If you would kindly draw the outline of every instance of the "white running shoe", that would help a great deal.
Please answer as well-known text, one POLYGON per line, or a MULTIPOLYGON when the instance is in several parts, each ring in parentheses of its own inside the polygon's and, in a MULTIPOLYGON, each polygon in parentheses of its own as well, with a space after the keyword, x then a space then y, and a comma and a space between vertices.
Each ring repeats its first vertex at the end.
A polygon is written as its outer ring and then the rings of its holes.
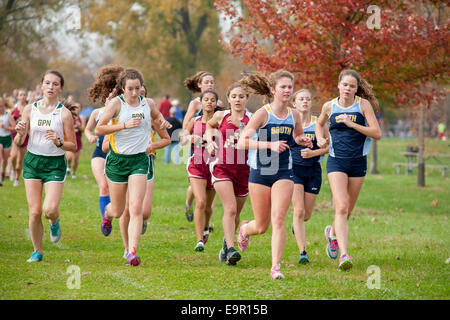
POLYGON ((283 279, 286 277, 281 273, 280 268, 280 264, 277 264, 271 268, 271 273, 270 271, 271 279, 274 280, 279 279, 283 279))

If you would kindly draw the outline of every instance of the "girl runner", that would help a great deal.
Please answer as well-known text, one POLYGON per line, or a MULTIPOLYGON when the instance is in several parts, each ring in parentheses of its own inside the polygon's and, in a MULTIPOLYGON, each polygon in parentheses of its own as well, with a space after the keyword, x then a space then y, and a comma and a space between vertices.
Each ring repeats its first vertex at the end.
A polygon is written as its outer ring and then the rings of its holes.
MULTIPOLYGON (((118 66, 105 66, 97 74, 98 86, 97 92, 105 92, 101 95, 105 97, 107 92, 112 92, 112 98, 107 103, 104 111, 95 129, 95 135, 109 135, 110 151, 106 159, 105 170, 111 202, 106 206, 101 228, 104 235, 108 237, 112 228, 112 219, 121 217, 125 208, 127 190, 129 190, 130 212, 129 237, 130 251, 126 261, 131 265, 137 266, 142 262, 136 253, 140 238, 142 227, 142 203, 145 195, 146 183, 149 167, 149 158, 145 152, 150 141, 151 118, 156 119, 163 128, 169 126, 157 108, 153 100, 140 96, 140 91, 144 82, 141 73, 135 69, 128 69, 118 66), (105 73, 110 74, 116 71, 116 81, 107 81, 101 76, 105 73)), ((101 94, 91 96, 96 100, 101 94)))
POLYGON ((311 148, 295 144, 291 146, 291 153, 293 162, 294 184, 294 189, 292 197, 293 209, 293 230, 300 253, 298 263, 303 264, 310 262, 306 250, 306 243, 305 222, 310 219, 316 198, 320 190, 322 181, 322 173, 320 163, 323 157, 328 151, 328 145, 321 149, 317 145, 317 141, 315 135, 316 117, 311 115, 312 99, 310 91, 306 89, 302 89, 293 94, 293 107, 300 112, 304 134, 312 140, 313 147, 311 148))
POLYGON ((335 215, 333 224, 325 227, 325 236, 327 240, 326 253, 332 259, 337 259, 340 250, 339 267, 342 271, 353 267, 352 257, 348 255, 348 220, 354 207, 363 183, 367 167, 367 155, 370 149, 371 138, 381 139, 381 131, 372 106, 378 107, 378 102, 372 90, 372 86, 355 71, 349 69, 341 71, 338 81, 339 97, 327 102, 323 105, 322 110, 316 125, 317 145, 322 148, 326 146, 328 142, 324 129, 326 122, 330 120, 329 131, 330 136, 329 147, 329 156, 327 162, 328 177, 335 205, 335 215))
POLYGON ((12 144, 12 138, 11 133, 15 128, 10 124, 9 119, 9 113, 6 109, 6 105, 4 99, 0 97, 0 166, 1 170, 0 181, 0 186, 2 186, 5 178, 5 172, 12 144))
MULTIPOLYGON (((24 156, 27 151, 28 135, 27 135, 20 146, 13 144, 11 151, 11 162, 13 170, 12 172, 13 184, 15 186, 19 186, 20 182, 20 176, 22 172, 22 168, 24 156)), ((9 123, 15 128, 17 123, 21 120, 24 109, 27 105, 27 99, 26 101, 27 94, 25 89, 19 89, 18 94, 18 100, 13 110, 9 115, 9 123)), ((12 138, 14 139, 16 135, 15 129, 12 133, 12 138)))
POLYGON ((208 144, 208 152, 218 155, 217 159, 210 166, 214 188, 219 196, 224 208, 224 215, 222 221, 225 237, 223 242, 223 246, 219 254, 219 260, 233 266, 241 259, 241 255, 234 247, 234 242, 235 234, 240 222, 240 213, 248 195, 248 186, 249 168, 247 164, 247 156, 248 152, 245 150, 237 150, 236 146, 241 132, 250 119, 251 114, 245 110, 245 106, 248 100, 248 94, 240 83, 234 83, 227 89, 227 98, 231 108, 230 110, 222 111, 217 111, 212 118, 207 124, 206 129, 208 144), (214 142, 212 132, 213 128, 219 131, 218 136, 218 143, 214 142))
MULTIPOLYGON (((154 141, 153 129, 151 132, 151 143, 147 146, 146 152, 149 156, 150 159, 146 190, 143 203, 143 218, 142 235, 146 232, 148 220, 151 215, 154 190, 154 174, 155 176, 154 158, 157 150, 165 147, 171 143, 171 140, 166 129, 162 129, 152 120, 152 127, 157 132, 160 138, 158 141, 154 141)), ((120 226, 122 238, 125 247, 124 258, 128 255, 129 248, 128 235, 128 230, 130 218, 128 195, 127 197, 127 201, 124 212, 120 220, 120 226)), ((144 85, 141 90, 141 96, 146 97, 147 95, 147 91, 144 85)), ((105 145, 107 143, 103 143, 107 153, 108 151, 109 144, 105 145)))
POLYGON ((72 103, 72 110, 70 110, 74 115, 74 127, 76 136, 77 148, 75 153, 71 152, 67 152, 67 160, 68 162, 67 175, 71 175, 72 179, 76 179, 76 173, 78 166, 79 159, 80 153, 82 149, 82 133, 84 130, 85 125, 82 121, 79 115, 81 111, 82 107, 80 103, 72 103), (73 161, 73 168, 72 165, 72 159, 73 161))
POLYGON ((92 132, 101 116, 103 112, 105 107, 101 107, 94 110, 91 114, 85 129, 84 132, 88 141, 91 143, 96 143, 96 146, 93 152, 91 159, 91 169, 98 186, 99 190, 99 206, 102 217, 103 218, 106 206, 110 201, 108 186, 106 178, 104 173, 106 154, 102 149, 102 145, 104 136, 95 136, 92 132))
POLYGON ((29 141, 23 163, 23 175, 29 211, 29 228, 34 250, 27 262, 35 262, 43 260, 43 227, 41 217, 43 211, 46 219, 50 220, 50 240, 55 243, 59 241, 61 234, 59 218, 60 214, 58 208, 63 189, 67 164, 65 157, 65 151, 76 151, 76 142, 72 114, 59 100, 59 95, 64 86, 64 78, 58 71, 50 70, 45 73, 41 82, 43 94, 43 99, 25 107, 22 114, 22 118, 16 125, 16 135, 13 142, 18 146, 22 146, 29 131, 29 141), (45 197, 42 205, 42 193, 45 188, 45 197))
POLYGON ((212 204, 215 197, 215 192, 211 180, 211 174, 209 168, 209 164, 212 159, 206 151, 206 140, 205 138, 206 124, 212 117, 217 104, 218 96, 214 91, 206 91, 201 94, 200 100, 202 104, 203 111, 203 115, 194 118, 188 123, 186 131, 180 137, 180 143, 183 145, 190 141, 193 148, 193 156, 190 157, 187 164, 187 169, 190 183, 196 202, 194 217, 195 227, 197 239, 197 243, 194 250, 197 251, 203 251, 208 235, 206 232, 212 213, 212 204))
MULTIPOLYGON (((185 79, 184 84, 188 90, 190 90, 193 94, 198 93, 202 93, 209 90, 214 91, 215 84, 215 80, 213 75, 209 72, 205 71, 198 71, 195 75, 185 79)), ((201 116, 203 112, 202 109, 202 104, 199 96, 189 103, 187 111, 183 120, 183 129, 186 129, 188 125, 192 118, 197 116, 201 116)), ((193 221, 193 204, 194 198, 191 186, 189 184, 186 194, 185 214, 188 221, 193 221)), ((220 107, 222 106, 222 100, 217 100, 217 106, 220 107)), ((214 207, 214 200, 211 210, 213 211, 214 207)))
POLYGON ((248 249, 250 235, 264 234, 272 221, 272 267, 270 273, 272 279, 281 279, 285 277, 280 271, 280 265, 286 241, 285 222, 285 217, 291 201, 294 185, 293 178, 291 152, 289 148, 294 142, 311 147, 311 140, 303 135, 299 112, 288 107, 293 91, 294 76, 289 72, 280 70, 271 74, 268 79, 258 74, 247 76, 239 82, 252 89, 257 94, 263 95, 273 100, 255 112, 239 138, 238 148, 251 149, 257 150, 249 161, 250 166, 249 189, 250 197, 254 214, 254 221, 243 221, 238 236, 238 244, 241 251, 248 249), (257 140, 252 139, 256 132, 257 140))

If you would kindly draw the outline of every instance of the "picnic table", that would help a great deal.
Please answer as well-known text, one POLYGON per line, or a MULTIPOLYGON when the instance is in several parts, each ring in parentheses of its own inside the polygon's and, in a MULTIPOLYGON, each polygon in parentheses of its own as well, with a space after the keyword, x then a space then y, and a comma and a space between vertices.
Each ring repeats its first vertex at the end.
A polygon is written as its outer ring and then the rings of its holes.
MULTIPOLYGON (((408 151, 399 153, 404 156, 406 162, 402 163, 398 162, 392 164, 397 167, 396 173, 400 175, 401 167, 405 167, 405 174, 408 175, 413 172, 414 168, 418 167, 417 159, 418 155, 418 152, 412 152, 408 151)), ((439 164, 425 164, 425 168, 432 168, 441 169, 441 176, 445 176, 448 169, 448 165, 444 164, 440 159, 446 158, 450 158, 450 154, 443 154, 432 153, 424 155, 424 160, 433 159, 439 164)))

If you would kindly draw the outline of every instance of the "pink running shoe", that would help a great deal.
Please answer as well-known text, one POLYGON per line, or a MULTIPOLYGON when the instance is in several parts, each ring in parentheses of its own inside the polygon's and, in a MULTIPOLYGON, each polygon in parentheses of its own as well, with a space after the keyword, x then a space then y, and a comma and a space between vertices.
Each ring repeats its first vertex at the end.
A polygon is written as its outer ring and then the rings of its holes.
POLYGON ((340 257, 339 262, 339 269, 344 271, 349 270, 353 267, 352 258, 352 257, 347 254, 344 254, 340 257))
POLYGON ((338 243, 336 239, 332 239, 331 234, 331 230, 332 226, 330 225, 329 225, 325 227, 324 233, 327 240, 326 252, 329 258, 334 259, 336 259, 338 256, 339 252, 339 248, 338 243))
POLYGON ((280 271, 280 264, 277 264, 271 268, 271 273, 270 271, 271 279, 273 280, 280 279, 284 279, 285 277, 280 271))
POLYGON ((249 223, 249 221, 245 220, 247 221, 243 221, 240 228, 238 236, 238 246, 241 252, 242 252, 246 251, 249 245, 249 236, 245 237, 243 236, 242 229, 245 225, 249 223))

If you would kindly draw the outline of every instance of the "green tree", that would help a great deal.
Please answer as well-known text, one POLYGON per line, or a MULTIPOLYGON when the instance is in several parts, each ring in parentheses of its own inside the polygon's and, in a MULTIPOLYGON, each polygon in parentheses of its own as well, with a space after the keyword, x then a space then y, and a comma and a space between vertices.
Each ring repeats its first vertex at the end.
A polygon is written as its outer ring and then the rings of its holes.
POLYGON ((83 26, 86 30, 98 32, 112 39, 115 52, 115 62, 138 69, 143 73, 146 83, 151 94, 164 94, 163 90, 174 92, 181 98, 188 98, 188 92, 182 85, 185 78, 202 69, 217 73, 220 68, 221 47, 218 41, 218 35, 220 31, 218 14, 213 5, 214 1, 188 0, 142 0, 138 1, 124 1, 116 2, 112 5, 106 1, 91 3, 87 6, 86 15, 83 20, 83 26))

